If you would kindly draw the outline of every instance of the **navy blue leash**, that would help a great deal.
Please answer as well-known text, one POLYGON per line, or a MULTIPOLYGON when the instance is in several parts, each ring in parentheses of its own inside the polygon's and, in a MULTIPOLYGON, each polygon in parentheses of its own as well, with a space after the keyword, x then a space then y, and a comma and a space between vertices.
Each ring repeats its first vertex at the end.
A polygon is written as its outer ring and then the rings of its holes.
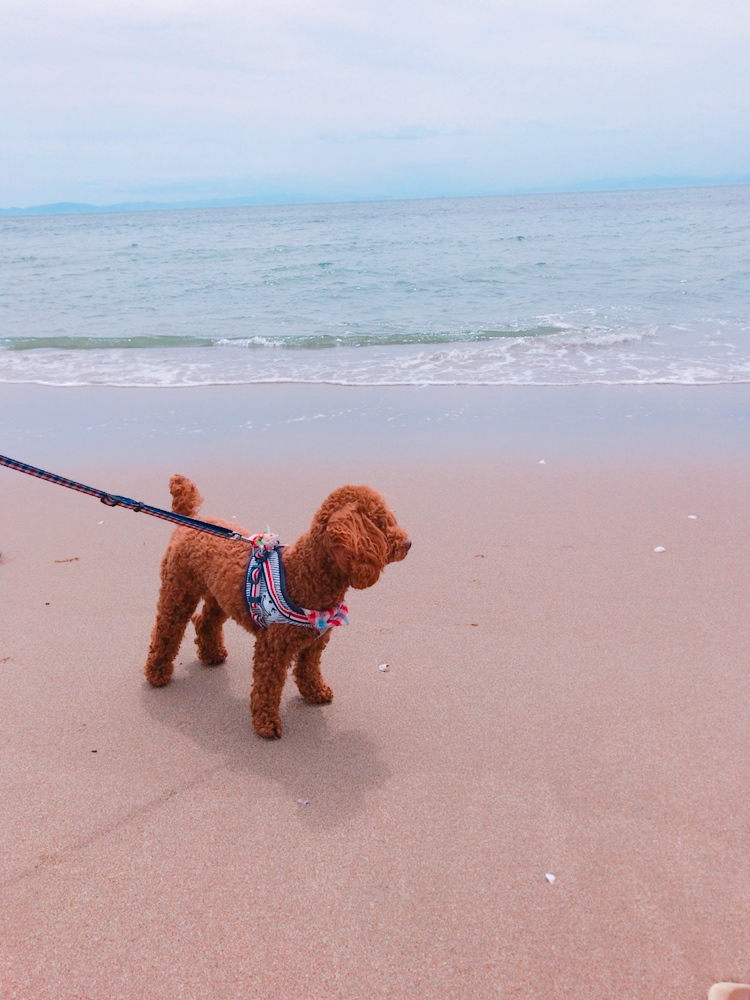
POLYGON ((108 493, 32 466, 0 454, 0 465, 74 490, 97 498, 104 504, 111 507, 120 506, 138 512, 144 512, 155 517, 231 540, 251 541, 240 533, 229 528, 149 505, 121 496, 108 493))

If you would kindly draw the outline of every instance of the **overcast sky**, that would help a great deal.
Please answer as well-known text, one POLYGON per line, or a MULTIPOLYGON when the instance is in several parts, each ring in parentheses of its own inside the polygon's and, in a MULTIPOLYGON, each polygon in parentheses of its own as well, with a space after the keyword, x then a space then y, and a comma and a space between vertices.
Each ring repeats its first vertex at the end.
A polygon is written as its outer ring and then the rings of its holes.
POLYGON ((97 202, 241 197, 384 197, 489 193, 573 184, 577 182, 657 176, 713 177, 750 174, 750 2, 743 0, 411 0, 2 0, 0 7, 0 207, 66 200, 97 202))

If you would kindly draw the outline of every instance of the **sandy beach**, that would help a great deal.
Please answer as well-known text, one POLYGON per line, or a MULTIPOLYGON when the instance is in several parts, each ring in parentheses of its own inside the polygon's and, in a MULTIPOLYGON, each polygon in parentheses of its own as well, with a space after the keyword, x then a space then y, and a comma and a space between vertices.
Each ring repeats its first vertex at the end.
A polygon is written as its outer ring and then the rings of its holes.
MULTIPOLYGON (((371 590, 350 593, 351 625, 334 635, 323 663, 336 700, 328 707, 305 706, 288 683, 283 702, 284 737, 270 744, 254 736, 248 714, 252 639, 229 624, 227 664, 210 670, 197 663, 190 630, 171 686, 154 691, 141 676, 158 590, 158 565, 170 532, 166 524, 0 469, 2 755, 0 995, 11 1000, 198 997, 327 1000, 496 997, 699 1000, 716 980, 749 981, 750 871, 747 866, 750 540, 747 386, 603 394, 571 394, 532 428, 521 403, 501 420, 491 406, 472 422, 461 416, 466 395, 406 396, 380 396, 381 415, 348 416, 345 392, 319 386, 302 416, 342 412, 337 421, 299 419, 278 394, 280 417, 262 449, 248 453, 238 414, 248 415, 244 400, 190 438, 192 424, 171 439, 136 405, 130 425, 123 424, 127 391, 100 396, 97 427, 86 438, 87 394, 58 389, 58 423, 39 411, 42 387, 4 387, 2 452, 152 503, 168 505, 168 475, 178 470, 194 478, 206 498, 202 512, 294 539, 328 491, 346 481, 368 482, 385 493, 413 540, 412 552, 371 590), (452 413, 444 433, 427 426, 430 414, 452 413), (402 403, 395 433, 382 429, 402 403)), ((150 395, 154 407, 186 406, 198 422, 210 397, 177 392, 150 395)), ((538 389, 527 411, 556 396, 538 389)))

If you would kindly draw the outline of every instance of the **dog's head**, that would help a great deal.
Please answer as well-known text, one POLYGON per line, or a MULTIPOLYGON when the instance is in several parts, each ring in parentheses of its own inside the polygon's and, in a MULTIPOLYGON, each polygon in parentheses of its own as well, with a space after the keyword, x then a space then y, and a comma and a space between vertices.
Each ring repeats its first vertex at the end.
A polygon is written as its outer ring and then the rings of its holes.
POLYGON ((315 516, 314 526, 327 546, 338 569, 348 578, 350 585, 356 589, 365 589, 375 584, 386 564, 406 558, 411 542, 380 494, 366 486, 344 486, 330 494, 315 516))

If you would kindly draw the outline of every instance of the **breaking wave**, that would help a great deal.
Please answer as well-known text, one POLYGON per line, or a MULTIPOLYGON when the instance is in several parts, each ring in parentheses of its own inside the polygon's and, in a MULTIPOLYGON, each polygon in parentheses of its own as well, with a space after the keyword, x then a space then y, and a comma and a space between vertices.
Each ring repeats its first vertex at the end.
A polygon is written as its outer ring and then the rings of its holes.
POLYGON ((400 345, 421 345, 480 342, 551 335, 562 331, 563 327, 551 326, 539 326, 528 329, 488 330, 453 332, 432 331, 423 333, 352 334, 266 337, 262 336, 209 338, 205 337, 168 335, 164 336, 98 337, 85 336, 13 337, 0 338, 0 348, 13 351, 48 350, 110 350, 199 348, 204 347, 267 348, 315 350, 336 348, 385 347, 400 345))
POLYGON ((31 382, 62 386, 101 385, 129 387, 275 383, 326 383, 346 385, 547 385, 651 383, 705 384, 750 381, 750 359, 738 355, 723 335, 695 334, 688 346, 682 330, 682 354, 664 350, 664 343, 674 331, 653 326, 645 329, 575 329, 559 324, 513 330, 371 336, 261 337, 213 338, 167 336, 104 338, 6 338, 0 341, 0 382, 31 382))

